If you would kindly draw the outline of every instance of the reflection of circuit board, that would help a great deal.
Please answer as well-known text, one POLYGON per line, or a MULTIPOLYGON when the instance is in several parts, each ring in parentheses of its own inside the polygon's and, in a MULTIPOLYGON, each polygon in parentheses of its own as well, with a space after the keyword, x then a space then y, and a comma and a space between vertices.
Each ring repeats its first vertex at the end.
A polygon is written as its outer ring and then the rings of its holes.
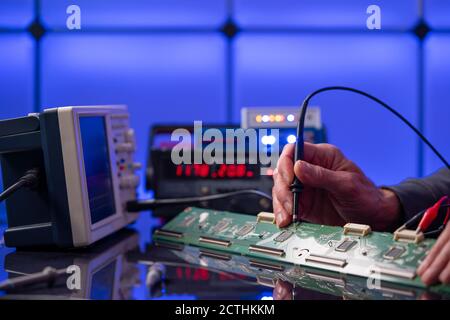
MULTIPOLYGON (((336 272, 345 275, 358 276, 398 284, 419 287, 424 287, 420 280, 415 274, 415 269, 433 244, 435 240, 427 239, 419 243, 407 243, 394 241, 391 233, 368 232, 363 228, 357 229, 352 232, 345 234, 343 228, 304 223, 293 225, 280 230, 273 222, 273 214, 261 214, 257 217, 233 213, 194 208, 188 208, 160 230, 155 233, 155 239, 163 239, 186 244, 203 247, 256 258, 273 260, 313 268, 336 272)), ((433 291, 444 292, 450 292, 450 287, 440 285, 432 288, 433 291)))
MULTIPOLYGON (((361 277, 347 276, 324 270, 319 270, 312 268, 298 266, 290 264, 259 259, 250 258, 239 255, 230 255, 223 252, 189 246, 176 246, 164 241, 158 241, 157 245, 168 249, 188 263, 194 265, 211 270, 217 271, 254 278, 258 284, 274 288, 279 280, 289 284, 293 288, 302 288, 320 292, 325 294, 337 296, 347 299, 377 299, 375 300, 384 299, 418 299, 429 296, 424 288, 412 287, 407 287, 390 283, 382 283, 379 288, 368 289, 366 279, 361 277)), ((450 296, 443 296, 443 298, 449 298, 450 296)))

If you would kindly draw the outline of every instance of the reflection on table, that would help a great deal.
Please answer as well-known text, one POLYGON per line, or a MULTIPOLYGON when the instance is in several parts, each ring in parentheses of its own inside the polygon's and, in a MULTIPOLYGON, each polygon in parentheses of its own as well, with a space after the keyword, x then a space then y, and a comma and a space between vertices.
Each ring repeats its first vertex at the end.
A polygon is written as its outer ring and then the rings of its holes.
POLYGON ((376 289, 368 289, 367 279, 347 276, 315 269, 306 269, 295 265, 275 263, 271 261, 257 260, 237 255, 229 255, 219 251, 214 251, 166 242, 151 243, 149 235, 151 231, 147 223, 138 223, 132 228, 123 230, 88 248, 68 251, 16 251, 0 247, 4 257, 3 263, 7 278, 2 283, 7 287, 0 295, 2 299, 140 299, 274 299, 287 300, 320 299, 432 299, 450 298, 435 295, 418 288, 402 287, 382 282, 376 289))

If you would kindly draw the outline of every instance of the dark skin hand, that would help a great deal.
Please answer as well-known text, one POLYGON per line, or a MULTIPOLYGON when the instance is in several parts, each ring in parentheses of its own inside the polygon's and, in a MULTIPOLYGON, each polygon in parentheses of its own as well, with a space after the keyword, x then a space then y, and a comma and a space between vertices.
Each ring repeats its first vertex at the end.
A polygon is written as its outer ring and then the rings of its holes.
MULTIPOLYGON (((320 224, 341 226, 348 222, 368 224, 375 230, 382 231, 393 231, 403 222, 399 200, 392 191, 378 187, 369 179, 365 175, 359 167, 344 156, 340 150, 331 144, 316 144, 304 143, 304 161, 297 161, 294 166, 294 145, 288 144, 283 150, 274 173, 273 204, 277 225, 282 228, 292 223, 292 194, 289 188, 294 178, 294 172, 304 186, 300 199, 298 216, 302 220, 320 224)), ((450 284, 450 224, 449 224, 417 271, 423 282, 428 285, 438 282, 450 284)))

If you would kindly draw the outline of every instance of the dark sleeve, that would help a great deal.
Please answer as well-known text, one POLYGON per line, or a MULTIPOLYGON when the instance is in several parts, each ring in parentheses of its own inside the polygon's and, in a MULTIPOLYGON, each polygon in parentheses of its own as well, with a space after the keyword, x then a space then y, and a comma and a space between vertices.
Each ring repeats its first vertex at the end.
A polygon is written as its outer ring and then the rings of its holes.
POLYGON ((395 186, 382 187, 384 188, 392 190, 399 198, 403 211, 404 220, 406 221, 419 212, 431 206, 439 200, 443 195, 450 195, 450 169, 444 168, 427 177, 419 179, 408 179, 395 186))

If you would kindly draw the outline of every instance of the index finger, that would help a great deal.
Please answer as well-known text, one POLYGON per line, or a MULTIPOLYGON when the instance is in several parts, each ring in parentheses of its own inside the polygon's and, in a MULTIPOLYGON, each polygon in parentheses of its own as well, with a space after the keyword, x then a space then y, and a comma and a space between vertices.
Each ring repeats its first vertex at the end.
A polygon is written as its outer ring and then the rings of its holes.
POLYGON ((274 176, 273 197, 274 201, 273 202, 274 213, 276 218, 277 224, 281 227, 290 223, 290 213, 291 209, 292 195, 289 187, 294 178, 293 161, 294 145, 286 145, 284 148, 277 165, 274 176))
POLYGON ((450 240, 450 225, 448 225, 444 230, 444 231, 437 240, 423 262, 422 262, 417 271, 419 275, 419 276, 423 276, 436 259, 444 247, 450 240))
POLYGON ((293 182, 294 176, 294 153, 295 145, 293 144, 287 144, 283 149, 277 164, 277 171, 278 175, 283 179, 281 180, 289 184, 293 182))

